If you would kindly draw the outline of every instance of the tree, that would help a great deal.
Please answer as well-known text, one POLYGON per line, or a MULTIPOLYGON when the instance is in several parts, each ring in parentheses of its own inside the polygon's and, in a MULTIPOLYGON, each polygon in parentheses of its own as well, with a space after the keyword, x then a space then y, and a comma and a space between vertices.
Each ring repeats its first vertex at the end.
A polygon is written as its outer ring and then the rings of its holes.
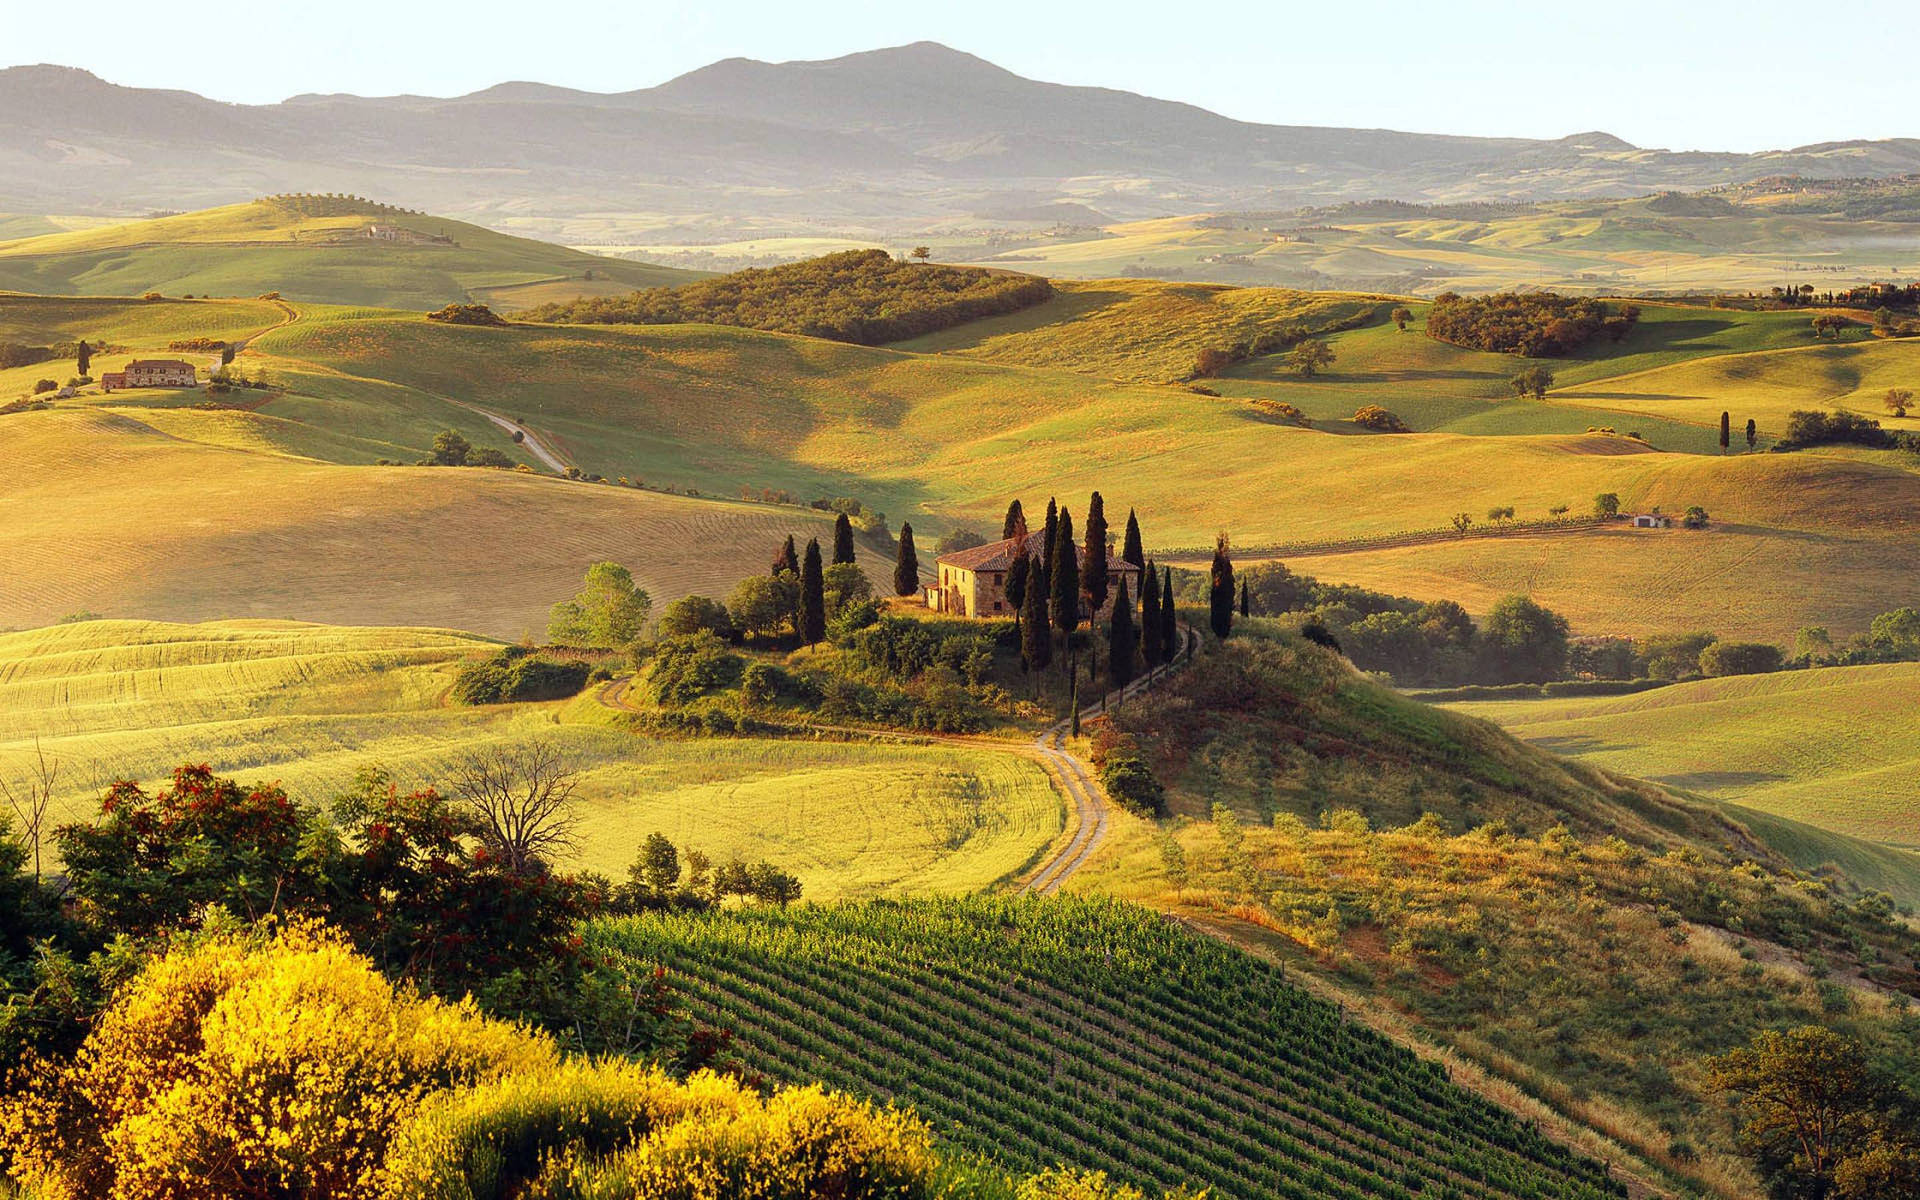
POLYGON ((455 430, 447 429, 436 435, 432 444, 428 462, 433 465, 454 466, 465 466, 472 448, 471 443, 455 430))
POLYGON ((634 885, 653 898, 665 898, 677 888, 682 871, 679 852, 672 842, 659 832, 653 832, 645 839, 635 860, 629 869, 629 876, 634 885))
POLYGON ((734 636, 734 627, 726 606, 720 602, 703 596, 689 595, 673 601, 662 613, 657 623, 657 633, 663 637, 681 637, 705 630, 724 639, 734 636))
POLYGON ((1024 537, 1027 532, 1027 526, 1021 501, 1017 498, 1009 502, 1003 521, 1002 540, 1024 537))
POLYGON ((893 579, 895 594, 903 597, 918 593, 920 586, 918 561, 914 546, 913 531, 910 523, 903 523, 898 543, 896 565, 893 579))
POLYGON ((1161 604, 1158 571, 1150 561, 1143 570, 1142 595, 1142 608, 1140 637, 1142 661, 1150 671, 1163 661, 1161 639, 1161 604))
POLYGON ((1146 562, 1144 554, 1141 532, 1135 511, 1130 508, 1124 533, 1123 548, 1119 557, 1144 571, 1146 562))
POLYGON ((799 633, 804 644, 811 646, 824 639, 826 619, 822 557, 817 539, 810 539, 804 554, 801 573, 799 633))
POLYGON ((850 519, 846 513, 842 512, 836 515, 834 533, 833 564, 852 564, 856 562, 856 554, 853 529, 850 519))
POLYGON ((1403 306, 1397 306, 1391 310, 1390 317, 1398 330, 1405 331, 1413 315, 1410 309, 1403 306))
POLYGON ((1746 423, 1745 432, 1745 440, 1750 452, 1756 449, 1758 437, 1756 420, 1749 418, 1746 423))
POLYGON ((1243 579, 1240 584, 1239 609, 1239 615, 1243 618, 1250 617, 1250 596, 1247 581, 1243 579))
POLYGON ((1831 631, 1826 626, 1807 626, 1800 629, 1796 634, 1794 646, 1795 657, 1813 661, 1832 654, 1833 646, 1831 631))
POLYGON ((794 535, 788 534, 773 561, 770 574, 777 576, 786 573, 797 576, 800 566, 797 548, 794 535))
POLYGON ((1231 631, 1235 598, 1235 583, 1227 535, 1223 532, 1217 536, 1215 551, 1210 568, 1210 626, 1217 638, 1226 639, 1231 631))
POLYGON ((1620 510, 1620 501, 1617 494, 1608 492, 1596 495, 1594 503, 1594 512, 1597 517, 1606 518, 1618 517, 1620 510))
POLYGON ((616 649, 632 643, 641 633, 651 612, 651 597, 637 586, 627 568, 615 562, 597 562, 587 569, 583 589, 571 599, 556 604, 549 613, 548 638, 559 644, 582 647, 616 649))
POLYGON ((1288 363, 1305 378, 1312 378, 1322 369, 1332 364, 1337 356, 1332 348, 1323 341, 1309 338, 1299 342, 1288 354, 1288 363))
POLYGON ((1720 417, 1719 436, 1719 445, 1723 453, 1729 448, 1731 439, 1730 432, 1730 413, 1724 410, 1720 417))
MULTIPOLYGON (((58 784, 61 767, 59 758, 49 758, 36 736, 32 759, 25 764, 16 783, 0 776, 0 788, 14 814, 31 857, 34 882, 39 883, 42 877, 42 848, 47 832, 45 820, 58 784)), ((0 825, 0 843, 7 839, 7 831, 0 825)))
POLYGON ((1893 417, 1905 418, 1914 402, 1914 393, 1910 388, 1892 387, 1885 393, 1884 404, 1885 408, 1893 417))
POLYGON ((1490 508, 1487 513, 1488 522, 1502 523, 1513 519, 1516 511, 1513 506, 1496 506, 1490 508))
POLYGON ((1835 1165, 1867 1130, 1874 1089, 1863 1047, 1851 1038, 1820 1027, 1806 1026, 1788 1031, 1763 1031, 1747 1046, 1707 1060, 1709 1087, 1740 1098, 1743 1120, 1740 1140, 1765 1163, 1778 1165, 1776 1175, 1797 1176, 1802 1185, 1792 1192, 1817 1197, 1829 1190, 1835 1165))
POLYGON ((799 581, 795 573, 783 573, 775 576, 750 576, 742 579, 728 598, 727 605, 733 627, 740 633, 766 637, 777 636, 794 620, 799 600, 799 581))
POLYGON ((872 582, 858 564, 840 563, 826 568, 824 575, 824 590, 825 610, 828 618, 838 618, 851 607, 871 600, 873 596, 872 582))
POLYGON ((536 738, 468 753, 453 769, 452 791, 474 817, 483 849, 508 874, 517 876, 546 875, 553 859, 575 848, 578 819, 573 800, 581 775, 571 759, 549 740, 536 738))
POLYGON ((1356 411, 1352 419, 1356 425, 1384 433, 1406 433, 1412 431, 1405 421, 1396 414, 1378 405, 1365 405, 1356 411))
POLYGON ((922 245, 914 247, 910 253, 911 257, 918 262, 924 263, 930 259, 932 253, 930 247, 922 245))
POLYGON ((1482 629, 1482 644, 1494 682, 1545 682, 1559 678, 1564 672, 1567 657, 1569 625, 1565 618, 1545 608, 1523 595, 1510 595, 1497 602, 1489 613, 1482 629))
POLYGON ((1023 542, 1017 547, 1017 551, 1008 571, 1003 587, 1003 592, 1009 606, 1016 615, 1016 621, 1021 620, 1032 568, 1031 558, 1023 542))
POLYGON ((1081 585, 1089 600, 1090 611, 1097 613, 1105 603, 1110 587, 1108 556, 1108 526, 1104 513, 1104 501, 1099 491, 1091 493, 1084 539, 1085 547, 1081 571, 1081 585))
POLYGON ((1450 524, 1457 534, 1464 536, 1473 524, 1473 520, 1470 514, 1462 512, 1454 515, 1450 520, 1450 524))
POLYGON ((1779 670, 1783 663, 1783 654, 1778 647, 1763 643, 1715 642, 1702 650, 1699 661, 1700 674, 1709 677, 1718 677, 1767 673, 1779 670))
POLYGON ((1172 662, 1179 651, 1178 619, 1171 576, 1171 567, 1163 568, 1161 594, 1161 657, 1163 662, 1172 662))
POLYGON ((1555 378, 1552 372, 1542 366, 1533 366, 1515 375, 1509 382, 1518 397, 1531 395, 1538 399, 1543 399, 1548 390, 1553 386, 1555 378))
POLYGON ((1050 613, 1052 624, 1068 642, 1071 650, 1071 636, 1080 624, 1080 599, 1079 572, 1071 513, 1063 508, 1059 510, 1050 571, 1050 613))
POLYGON ((1683 527, 1689 529, 1703 529, 1709 527, 1710 519, 1708 512, 1702 506, 1694 505, 1688 507, 1682 518, 1683 527))
POLYGON ((1050 597, 1051 593, 1051 574, 1058 523, 1058 510, 1054 498, 1050 497, 1048 503, 1039 558, 1035 561, 1039 571, 1043 592, 1050 597))
POLYGON ((1030 674, 1042 672, 1051 664, 1052 642, 1048 619, 1046 591, 1030 573, 1026 580, 1019 624, 1021 639, 1023 668, 1030 674))
POLYGON ((76 362, 77 374, 81 376, 89 376, 92 351, 87 342, 83 339, 78 342, 76 350, 76 362))
POLYGON ((1109 659, 1108 670, 1112 688, 1116 690, 1124 689, 1135 678, 1139 635, 1134 623, 1131 602, 1122 596, 1113 603, 1109 631, 1109 659))
POLYGON ((975 530, 964 528, 953 528, 935 544, 936 557, 940 557, 987 544, 987 539, 975 530))

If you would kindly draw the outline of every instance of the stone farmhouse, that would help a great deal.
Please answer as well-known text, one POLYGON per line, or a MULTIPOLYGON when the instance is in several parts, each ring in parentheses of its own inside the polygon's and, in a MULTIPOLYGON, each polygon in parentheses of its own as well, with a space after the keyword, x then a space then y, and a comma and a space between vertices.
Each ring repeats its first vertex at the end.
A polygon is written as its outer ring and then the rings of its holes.
POLYGON ((124 371, 103 373, 100 380, 103 392, 122 389, 153 387, 192 388, 196 383, 196 373, 192 364, 181 360, 161 359, 157 360, 136 360, 128 364, 124 371))
MULTIPOLYGON (((936 561, 936 581, 926 587, 925 600, 927 607, 936 612, 977 618, 1010 617, 1016 613, 1004 590, 1013 563, 1023 554, 1039 560, 1041 537, 1015 537, 941 556, 936 561)), ((1132 563, 1109 554, 1108 569, 1111 582, 1106 603, 1090 617, 1096 620, 1109 618, 1113 604, 1124 594, 1130 603, 1138 603, 1141 585, 1141 570, 1132 563)), ((1076 562, 1084 558, 1084 550, 1076 544, 1076 562)))

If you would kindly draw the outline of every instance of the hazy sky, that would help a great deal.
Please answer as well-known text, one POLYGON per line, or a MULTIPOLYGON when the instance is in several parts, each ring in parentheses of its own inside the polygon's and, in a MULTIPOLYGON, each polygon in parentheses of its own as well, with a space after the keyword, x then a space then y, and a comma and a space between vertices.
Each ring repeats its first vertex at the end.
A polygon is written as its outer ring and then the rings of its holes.
POLYGON ((1550 137, 1599 128, 1649 147, 1755 150, 1853 137, 1920 136, 1920 7, 1912 0, 1859 0, 1826 6, 1801 0, 1531 0, 1404 0, 1060 3, 1043 0, 976 0, 939 4, 853 0, 721 0, 684 4, 608 0, 329 0, 320 6, 277 0, 193 0, 189 3, 113 0, 72 9, 39 0, 0 0, 0 65, 47 62, 84 67, 116 83, 184 88, 229 101, 271 102, 299 92, 458 94, 515 78, 607 92, 648 86, 720 58, 813 59, 923 39, 941 41, 1037 79, 1107 86, 1190 102, 1248 121, 1550 137))

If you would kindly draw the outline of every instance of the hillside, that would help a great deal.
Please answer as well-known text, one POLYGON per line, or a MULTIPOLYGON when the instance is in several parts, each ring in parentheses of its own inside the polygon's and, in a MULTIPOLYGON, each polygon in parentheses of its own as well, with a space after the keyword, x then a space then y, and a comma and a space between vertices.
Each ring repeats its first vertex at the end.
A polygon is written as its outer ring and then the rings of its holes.
POLYGON ((684 282, 698 274, 619 259, 608 259, 492 231, 479 226, 346 197, 288 196, 154 219, 0 241, 0 290, 67 295, 142 295, 147 293, 246 296, 275 292, 291 300, 420 309, 469 300, 517 307, 544 300, 684 282))
POLYGON ((1448 1083, 1443 1070, 1342 1019, 1338 1009, 1287 984, 1283 971, 1137 908, 1099 900, 971 900, 744 912, 711 918, 646 917, 595 925, 589 943, 641 969, 659 963, 680 980, 696 1017, 738 1031, 734 1049, 746 1067, 776 1080, 818 1079, 858 1094, 912 1104, 954 1144, 1016 1167, 1101 1166, 1124 1182, 1150 1186, 1203 1185, 1219 1197, 1408 1198, 1419 1194, 1585 1198, 1624 1194, 1599 1165, 1568 1154, 1507 1114, 1448 1083))
POLYGON ((1713 679, 1679 684, 1634 696, 1460 704, 1453 708, 1492 720, 1532 744, 1597 765, 1870 840, 1920 849, 1920 806, 1915 805, 1911 784, 1920 754, 1915 738, 1911 698, 1920 682, 1920 666, 1889 664, 1713 679))
POLYGON ((1450 1049, 1463 1070, 1520 1112, 1538 1115, 1597 1154, 1629 1154, 1659 1172, 1721 1195, 1748 1195, 1752 1185, 1703 1087, 1700 1058, 1746 1041, 1756 1030, 1817 1021, 1893 1046, 1911 1040, 1896 993, 1920 995, 1920 935, 1854 896, 1864 886, 1920 901, 1920 859, 1771 818, 1746 823, 1727 810, 1527 747, 1488 724, 1412 702, 1365 680, 1334 655, 1256 618, 1167 689, 1121 708, 1112 723, 1136 739, 1170 794, 1171 821, 1121 823, 1104 861, 1068 885, 1161 907, 1302 971, 1381 1027, 1450 1049))
POLYGON ((776 861, 800 878, 809 898, 950 893, 981 889, 1022 870, 1062 828, 1061 803, 1039 765, 1017 755, 965 747, 755 740, 741 738, 653 739, 615 728, 592 699, 470 708, 447 699, 460 665, 496 651, 498 643, 450 630, 324 626, 280 621, 166 622, 97 620, 0 635, 0 769, 11 774, 37 746, 61 765, 53 824, 94 815, 100 796, 116 778, 158 782, 185 761, 244 778, 276 779, 302 802, 323 805, 375 765, 404 787, 441 785, 469 753, 550 738, 579 766, 579 846, 563 863, 621 877, 647 834, 658 832, 716 857, 776 861), (937 835, 918 814, 963 801, 981 806, 976 830, 956 845, 937 835))

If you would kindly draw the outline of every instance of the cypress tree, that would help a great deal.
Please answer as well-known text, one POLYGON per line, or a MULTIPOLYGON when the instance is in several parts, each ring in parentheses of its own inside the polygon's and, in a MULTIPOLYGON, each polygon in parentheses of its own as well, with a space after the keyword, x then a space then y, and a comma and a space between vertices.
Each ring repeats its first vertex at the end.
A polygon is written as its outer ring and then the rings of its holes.
POLYGON ((1719 442, 1720 447, 1724 453, 1730 446, 1730 412, 1723 411, 1720 419, 1719 442))
POLYGON ((1239 610, 1241 618, 1250 617, 1250 599, 1247 581, 1243 578, 1240 583, 1239 610))
POLYGON ((1030 559, 1022 546, 1009 568, 1003 590, 1008 604, 1019 619, 1025 601, 1031 567, 1030 559))
POLYGON ((1179 647, 1176 601, 1171 576, 1171 567, 1163 568, 1161 595, 1161 646, 1162 662, 1172 662, 1176 655, 1179 647))
POLYGON ((1179 612, 1173 605, 1173 568, 1165 565, 1160 574, 1160 661, 1173 663, 1173 656, 1181 652, 1181 630, 1179 612))
POLYGON ((1143 572, 1142 595, 1142 612, 1140 636, 1142 658, 1148 670, 1156 667, 1165 659, 1162 651, 1161 608, 1158 572, 1152 564, 1148 563, 1143 572))
POLYGON ((797 575, 801 567, 794 537, 789 534, 774 558, 770 574, 776 577, 784 572, 797 575))
POLYGON ((1021 610, 1020 625, 1023 667, 1030 673, 1043 671, 1050 665, 1052 644, 1047 612, 1047 596, 1036 580, 1028 578, 1021 610))
POLYGON ((903 523, 899 537, 897 558, 893 581, 896 596, 908 596, 919 591, 919 570, 911 523, 903 523))
POLYGON ((1756 448, 1757 442, 1757 426, 1754 419, 1750 418, 1746 421, 1745 434, 1745 440, 1750 452, 1756 448))
POLYGON ((833 561, 835 565, 856 563, 856 554, 853 529, 849 518, 845 513, 839 513, 835 519, 833 561))
POLYGON ((801 571, 801 616, 799 630, 803 643, 810 646, 824 640, 826 624, 822 556, 818 540, 810 539, 806 549, 801 571))
POLYGON ((83 339, 78 342, 76 356, 77 375, 85 376, 89 374, 92 352, 87 342, 83 339))
POLYGON ((1080 565, 1082 589, 1088 597, 1090 611, 1096 613, 1105 604, 1110 588, 1108 564, 1108 526, 1104 513, 1104 502, 1100 493, 1096 491, 1091 494, 1084 539, 1085 552, 1080 565))
POLYGON ((1143 550, 1142 539, 1136 513, 1130 508, 1125 529, 1121 558, 1144 571, 1146 562, 1143 550))
POLYGON ((1027 526, 1021 501, 1016 498, 1009 503, 1003 522, 1002 540, 1026 536, 1027 526))
POLYGON ((1049 499, 1039 558, 1037 562, 1042 590, 1045 595, 1051 596, 1051 578, 1058 522, 1058 511, 1055 500, 1049 499))
POLYGON ((1072 520, 1069 512, 1063 509, 1059 513, 1050 580, 1051 614, 1053 624, 1069 641, 1080 620, 1080 591, 1072 520))
POLYGON ((1113 690, 1123 689, 1135 678, 1135 664, 1139 638, 1133 619, 1131 602, 1117 598, 1113 606, 1109 634, 1109 676, 1113 690))
POLYGON ((1216 637, 1225 640, 1231 632, 1235 594, 1233 568, 1229 555, 1227 536, 1223 533, 1217 537, 1216 548, 1210 570, 1210 626, 1216 637))

